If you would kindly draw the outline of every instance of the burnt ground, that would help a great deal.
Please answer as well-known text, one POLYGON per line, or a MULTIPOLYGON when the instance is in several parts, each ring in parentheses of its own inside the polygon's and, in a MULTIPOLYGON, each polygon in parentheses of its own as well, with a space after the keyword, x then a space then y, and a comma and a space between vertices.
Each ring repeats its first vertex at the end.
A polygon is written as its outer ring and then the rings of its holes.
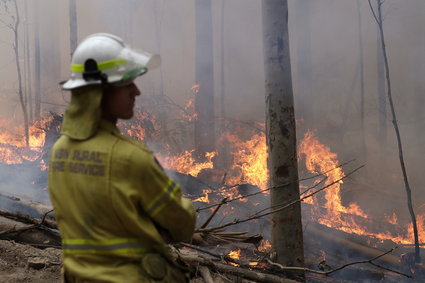
POLYGON ((30 283, 60 282, 61 251, 57 249, 49 248, 43 250, 27 245, 23 245, 12 241, 0 240, 0 277, 2 283, 19 283, 32 282, 30 283))

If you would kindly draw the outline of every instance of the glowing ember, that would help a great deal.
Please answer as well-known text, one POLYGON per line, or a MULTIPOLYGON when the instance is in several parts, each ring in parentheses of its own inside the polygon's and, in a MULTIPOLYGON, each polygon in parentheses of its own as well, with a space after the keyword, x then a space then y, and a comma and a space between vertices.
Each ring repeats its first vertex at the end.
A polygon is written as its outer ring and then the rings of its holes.
POLYGON ((228 257, 235 260, 239 260, 240 259, 241 251, 239 248, 238 250, 234 250, 229 252, 228 255, 228 257))
POLYGON ((204 189, 203 192, 203 196, 202 196, 198 198, 193 200, 195 202, 203 202, 208 203, 210 202, 208 196, 208 194, 212 192, 212 190, 208 189, 204 189))
POLYGON ((195 84, 191 87, 191 91, 193 91, 195 93, 199 93, 200 84, 195 84))
POLYGON ((262 240, 258 248, 259 251, 267 253, 271 251, 272 246, 268 240, 262 240))

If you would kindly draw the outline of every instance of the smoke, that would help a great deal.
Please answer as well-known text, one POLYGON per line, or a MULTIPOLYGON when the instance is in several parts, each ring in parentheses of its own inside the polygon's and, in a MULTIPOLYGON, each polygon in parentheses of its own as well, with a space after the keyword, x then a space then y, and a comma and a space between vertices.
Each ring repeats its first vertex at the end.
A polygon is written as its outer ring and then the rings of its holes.
MULTIPOLYGON (((340 162, 356 159, 359 164, 366 164, 366 168, 345 182, 342 187, 343 203, 356 202, 366 212, 378 217, 396 212, 401 223, 409 220, 395 137, 388 105, 386 120, 382 123, 382 108, 379 104, 378 77, 379 42, 376 23, 367 1, 303 0, 289 0, 289 27, 295 110, 298 122, 297 132, 299 141, 309 129, 314 130, 319 139, 338 155, 340 162)), ((195 53, 196 49, 195 6, 193 1, 137 0, 93 0, 77 1, 78 41, 95 32, 108 32, 120 36, 133 47, 160 54, 162 58, 162 66, 136 80, 144 96, 158 96, 164 94, 183 107, 191 94, 195 79, 195 53)), ((419 213, 424 212, 425 192, 422 187, 425 182, 423 170, 425 116, 424 111, 425 36, 423 11, 425 6, 422 0, 401 1, 386 0, 383 7, 384 25, 394 101, 402 137, 406 165, 412 189, 415 209, 419 213)), ((226 117, 249 122, 264 122, 265 108, 261 2, 256 0, 212 1, 214 64, 215 112, 218 117, 222 106, 220 96, 223 91, 226 117)), ((58 82, 68 78, 70 61, 68 1, 45 0, 28 2, 28 19, 23 19, 20 28, 20 61, 24 63, 24 30, 28 25, 30 54, 27 64, 33 70, 35 62, 35 13, 39 14, 39 38, 40 42, 42 111, 63 113, 69 94, 58 89, 58 82)), ((20 123, 22 119, 17 93, 17 76, 12 46, 13 36, 9 29, 0 25, 0 117, 20 123)), ((42 200, 37 195, 23 189, 26 185, 17 182, 4 185, 12 194, 16 192, 35 200, 42 200)), ((142 95, 138 100, 138 105, 146 110, 147 104, 142 95)), ((36 177, 22 172, 29 183, 36 177)), ((33 93, 35 74, 32 70, 31 80, 33 93)), ((20 9, 24 9, 24 1, 18 0, 20 9)), ((8 172, 0 168, 0 176, 8 172)), ((179 142, 181 137, 171 137, 179 142)))

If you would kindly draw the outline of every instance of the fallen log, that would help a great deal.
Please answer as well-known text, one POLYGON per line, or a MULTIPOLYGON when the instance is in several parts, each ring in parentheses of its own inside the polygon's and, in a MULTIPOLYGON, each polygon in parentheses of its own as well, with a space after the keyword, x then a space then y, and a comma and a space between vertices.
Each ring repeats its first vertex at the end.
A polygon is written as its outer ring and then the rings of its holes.
POLYGON ((3 211, 22 215, 26 215, 30 217, 37 218, 41 218, 48 211, 52 210, 52 206, 47 205, 36 202, 31 201, 18 197, 10 195, 4 193, 0 193, 0 210, 3 211))
POLYGON ((178 255, 179 259, 188 265, 194 270, 200 266, 205 266, 209 268, 214 271, 239 277, 243 278, 257 282, 272 283, 298 283, 297 281, 276 275, 259 272, 243 268, 222 263, 213 260, 213 258, 207 258, 202 256, 198 254, 192 253, 185 250, 179 250, 178 255))
POLYGON ((61 239, 56 227, 55 223, 46 219, 47 213, 40 219, 35 219, 28 216, 15 213, 11 213, 3 211, 0 211, 0 240, 10 240, 40 248, 44 248, 51 247, 60 248, 61 244, 61 239))
MULTIPOLYGON (((309 223, 304 233, 306 239, 311 239, 320 240, 321 247, 320 248, 324 250, 328 253, 332 253, 332 250, 334 250, 341 254, 343 253, 350 257, 350 259, 357 258, 365 258, 374 257, 379 255, 384 252, 375 248, 366 246, 353 242, 342 237, 336 234, 344 235, 345 233, 327 227, 316 223, 309 223)), ((393 267, 400 266, 400 262, 399 257, 389 254, 384 257, 380 258, 380 262, 393 267)), ((314 243, 310 245, 310 246, 314 246, 314 243)))
POLYGON ((214 281, 211 274, 209 270, 206 266, 200 266, 199 269, 199 271, 202 277, 205 281, 207 283, 214 283, 214 281))

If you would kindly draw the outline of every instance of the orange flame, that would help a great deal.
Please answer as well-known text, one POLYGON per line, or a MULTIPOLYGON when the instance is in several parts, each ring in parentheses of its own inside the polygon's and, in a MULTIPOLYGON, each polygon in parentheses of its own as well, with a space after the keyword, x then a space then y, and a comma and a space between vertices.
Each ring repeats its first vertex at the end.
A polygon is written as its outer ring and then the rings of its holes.
MULTIPOLYGON (((342 181, 340 181, 330 187, 325 191, 324 204, 317 196, 314 196, 312 202, 315 207, 314 212, 318 222, 323 225, 349 233, 373 237, 380 240, 385 240, 390 239, 396 243, 400 243, 404 244, 411 243, 413 238, 413 231, 411 223, 407 228, 405 235, 392 235, 390 232, 380 233, 373 232, 364 225, 357 223, 354 217, 349 217, 349 215, 359 216, 366 219, 369 218, 356 203, 352 203, 347 207, 343 206, 341 202, 340 192, 342 181), (319 209, 319 205, 325 206, 326 210, 325 215, 321 214, 321 210, 319 209)), ((305 157, 305 161, 306 167, 310 172, 325 175, 327 178, 325 185, 335 182, 345 176, 337 160, 337 154, 330 151, 330 148, 320 143, 310 130, 305 135, 299 146, 298 151, 299 155, 305 157)), ((424 216, 418 215, 417 219, 420 238, 425 235, 425 228, 423 224, 424 216)), ((391 217, 386 216, 384 220, 391 224, 397 224, 397 217, 394 213, 391 217)))
POLYGON ((30 161, 34 161, 38 159, 42 152, 42 148, 44 145, 46 132, 43 127, 53 119, 53 117, 49 117, 45 119, 39 120, 29 127, 29 146, 26 145, 25 138, 22 134, 24 131, 22 126, 12 126, 9 121, 0 121, 0 127, 4 129, 0 133, 0 162, 7 164, 19 164, 24 162, 25 160, 30 161))
POLYGON ((272 247, 272 246, 268 240, 262 240, 258 248, 259 251, 264 252, 270 252, 270 251, 272 247))
POLYGON ((176 156, 166 156, 158 155, 157 157, 163 166, 168 169, 172 169, 178 172, 196 177, 204 169, 213 168, 213 163, 212 159, 218 153, 214 152, 210 152, 205 154, 207 161, 203 162, 197 162, 194 156, 194 149, 189 151, 185 151, 182 155, 176 156))
POLYGON ((234 149, 232 153, 233 158, 233 162, 231 174, 228 178, 227 184, 232 185, 244 182, 257 186, 263 189, 267 187, 268 176, 267 161, 267 148, 265 134, 263 133, 253 135, 249 140, 242 141, 235 135, 227 133, 222 136, 231 143, 231 147, 234 149))
MULTIPOLYGON (((324 185, 328 185, 335 181, 340 180, 325 191, 325 203, 324 205, 328 212, 327 217, 320 220, 323 222, 331 223, 335 221, 340 221, 339 216, 341 212, 360 216, 366 218, 368 217, 357 204, 351 203, 349 207, 346 207, 341 204, 340 187, 343 181, 341 180, 345 175, 339 165, 337 158, 337 154, 331 152, 329 147, 320 144, 318 140, 310 130, 305 135, 299 146, 298 153, 305 156, 306 164, 306 168, 313 173, 323 173, 328 178, 324 185)), ((317 203, 317 198, 313 198, 313 200, 317 203)))
POLYGON ((211 202, 209 200, 208 194, 212 192, 212 190, 208 189, 204 189, 203 191, 203 195, 205 196, 197 197, 199 198, 192 200, 195 202, 203 202, 207 203, 211 202))
POLYGON ((231 251, 228 253, 228 257, 234 259, 234 260, 238 260, 240 259, 241 251, 242 250, 239 249, 231 251))

